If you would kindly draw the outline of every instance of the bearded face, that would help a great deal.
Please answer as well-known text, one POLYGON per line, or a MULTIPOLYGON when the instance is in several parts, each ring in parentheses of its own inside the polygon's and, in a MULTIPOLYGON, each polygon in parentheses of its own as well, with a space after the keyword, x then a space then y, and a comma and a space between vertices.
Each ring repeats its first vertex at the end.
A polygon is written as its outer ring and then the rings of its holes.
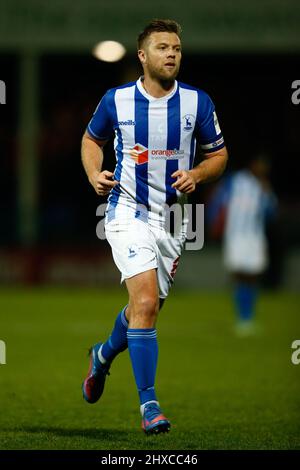
POLYGON ((154 32, 146 39, 142 49, 139 52, 139 57, 145 72, 147 71, 151 78, 163 81, 173 81, 177 76, 179 71, 181 59, 181 45, 179 37, 175 33, 163 32, 154 32))

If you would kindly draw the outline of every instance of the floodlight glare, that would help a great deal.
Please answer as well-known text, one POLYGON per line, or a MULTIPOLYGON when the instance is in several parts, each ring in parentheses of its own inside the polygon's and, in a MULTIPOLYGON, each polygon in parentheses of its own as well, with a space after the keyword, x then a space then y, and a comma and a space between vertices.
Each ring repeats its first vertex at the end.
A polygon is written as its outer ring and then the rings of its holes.
POLYGON ((108 62, 115 62, 121 59, 125 54, 126 50, 124 46, 120 43, 115 41, 107 40, 108 41, 103 41, 99 43, 95 46, 93 50, 93 54, 97 59, 108 62))

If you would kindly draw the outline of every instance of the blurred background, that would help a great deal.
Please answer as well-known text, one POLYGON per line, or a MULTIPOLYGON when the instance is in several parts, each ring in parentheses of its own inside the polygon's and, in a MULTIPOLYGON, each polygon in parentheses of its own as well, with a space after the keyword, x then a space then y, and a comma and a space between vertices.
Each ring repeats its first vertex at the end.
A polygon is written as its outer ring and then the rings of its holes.
MULTIPOLYGON (((267 286, 295 289, 300 288, 300 223, 299 216, 300 202, 298 141, 300 120, 300 107, 291 103, 292 83, 296 79, 300 64, 299 3, 293 0, 286 1, 284 9, 280 1, 270 0, 247 2, 218 1, 218 7, 208 1, 191 1, 186 9, 177 1, 161 3, 157 1, 142 5, 132 0, 107 2, 95 0, 72 2, 67 0, 50 2, 2 0, 0 20, 0 79, 6 83, 6 104, 0 107, 0 132, 1 152, 0 195, 1 215, 0 238, 0 282, 5 284, 24 283, 76 283, 101 284, 114 282, 120 278, 111 260, 108 244, 97 240, 95 230, 98 219, 95 214, 97 205, 104 200, 95 195, 88 183, 80 162, 80 141, 86 126, 98 102, 107 89, 135 79, 142 73, 136 55, 136 35, 152 17, 173 17, 183 26, 183 60, 179 79, 205 90, 216 103, 218 115, 230 155, 229 170, 240 168, 249 156, 258 151, 264 151, 272 161, 271 184, 280 201, 279 216, 271 234, 272 261, 266 279, 267 286), (119 62, 106 62, 95 58, 92 53, 94 45, 105 40, 119 41, 127 50, 119 62)), ((183 287, 206 288, 224 287, 227 281, 220 258, 220 242, 211 242, 207 232, 203 251, 186 254, 175 282, 183 287), (194 263, 198 276, 190 268, 190 263, 194 263)), ((191 200, 205 203, 213 185, 198 190, 191 200)), ((114 168, 113 144, 106 147, 106 168, 114 168)))
MULTIPOLYGON (((112 263, 107 243, 96 239, 95 229, 98 219, 95 214, 97 205, 103 201, 96 196, 88 183, 80 162, 80 139, 98 102, 107 89, 135 79, 142 73, 136 55, 136 36, 148 20, 154 17, 173 17, 183 26, 183 60, 179 79, 205 90, 216 103, 218 115, 230 155, 229 170, 239 168, 254 152, 264 151, 272 161, 271 183, 280 201, 279 218, 270 235, 272 244, 272 260, 266 283, 272 287, 300 288, 300 201, 298 141, 300 122, 300 107, 291 103, 292 83, 296 79, 300 64, 299 2, 288 0, 283 9, 280 1, 269 0, 248 2, 218 2, 218 7, 208 1, 190 1, 187 9, 182 8, 181 2, 152 2, 142 6, 134 0, 105 2, 92 0, 73 2, 55 0, 51 2, 2 0, 0 22, 0 79, 6 83, 6 104, 0 107, 1 179, 0 282, 5 283, 109 283, 118 280, 118 274, 112 263), (92 54, 93 46, 104 40, 117 40, 127 49, 124 57, 115 63, 97 60, 92 54)), ((185 254, 189 262, 182 263, 176 282, 185 287, 206 288, 226 285, 226 278, 220 264, 219 243, 211 243, 207 233, 203 252, 185 254), (206 268, 197 270, 197 278, 189 267, 191 262, 206 268)), ((212 185, 199 189, 192 201, 205 202, 212 185)), ((106 148, 105 168, 114 168, 113 150, 111 145, 106 148)))
MULTIPOLYGON (((136 448, 299 448, 299 368, 291 362, 291 343, 299 337, 300 243, 300 213, 299 155, 300 105, 292 103, 292 83, 300 77, 300 4, 298 0, 256 0, 248 1, 172 0, 144 2, 133 0, 52 0, 48 2, 33 0, 0 0, 0 80, 6 84, 5 103, 0 105, 0 338, 7 346, 7 364, 0 366, 0 401, 1 405, 0 448, 86 448, 91 449, 136 448), (82 135, 105 90, 139 78, 141 72, 136 53, 136 36, 152 18, 173 18, 182 25, 183 57, 179 80, 205 90, 214 101, 230 157, 227 174, 239 169, 257 152, 267 155, 271 163, 270 184, 278 199, 278 211, 268 230, 270 263, 263 277, 264 291, 257 310, 263 333, 242 341, 233 334, 234 308, 230 294, 230 278, 223 265, 221 237, 213 239, 207 219, 205 225, 205 242, 202 251, 184 251, 172 292, 160 318, 160 367, 158 388, 169 417, 177 423, 172 433, 156 444, 138 437, 139 415, 135 385, 127 355, 123 354, 114 366, 108 392, 97 410, 83 403, 80 385, 87 368, 86 349, 99 338, 105 339, 110 332, 114 316, 127 300, 125 289, 119 286, 120 275, 113 263, 109 244, 96 238, 97 206, 105 200, 97 196, 89 184, 81 164, 80 149, 82 135), (92 52, 96 44, 107 40, 119 41, 125 49, 123 57, 115 62, 99 61, 92 52)), ((217 184, 198 187, 189 202, 209 204, 217 184)), ((111 142, 105 148, 105 168, 113 170, 115 161, 111 142)))

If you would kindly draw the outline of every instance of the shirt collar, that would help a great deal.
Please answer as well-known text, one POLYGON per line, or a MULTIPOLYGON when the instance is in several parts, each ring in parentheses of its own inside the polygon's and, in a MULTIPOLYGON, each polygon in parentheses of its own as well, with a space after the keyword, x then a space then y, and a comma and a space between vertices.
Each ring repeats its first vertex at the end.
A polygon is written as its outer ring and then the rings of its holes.
POLYGON ((143 76, 140 76, 136 83, 138 89, 142 95, 150 101, 168 101, 176 92, 178 87, 178 83, 176 79, 174 85, 174 86, 170 93, 164 96, 158 98, 156 97, 151 96, 153 95, 148 94, 142 84, 143 76))

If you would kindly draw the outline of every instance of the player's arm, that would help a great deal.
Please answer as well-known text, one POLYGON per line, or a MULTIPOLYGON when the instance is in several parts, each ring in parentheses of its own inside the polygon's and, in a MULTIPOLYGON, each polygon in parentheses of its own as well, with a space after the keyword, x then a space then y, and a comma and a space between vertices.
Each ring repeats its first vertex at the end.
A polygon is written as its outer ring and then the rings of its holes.
POLYGON ((192 169, 188 171, 184 170, 178 170, 172 174, 172 177, 177 177, 177 181, 173 183, 172 187, 184 193, 188 194, 194 191, 197 184, 205 183, 213 181, 220 177, 225 170, 228 158, 226 147, 224 147, 219 150, 208 154, 204 154, 204 160, 198 165, 192 169))
POLYGON ((215 110, 214 104, 206 93, 198 90, 198 105, 195 129, 197 140, 204 154, 204 158, 202 162, 194 168, 190 170, 178 170, 171 175, 178 180, 171 186, 184 193, 190 193, 194 191, 197 184, 209 182, 213 181, 219 177, 224 172, 228 158, 227 152, 215 110))
POLYGON ((89 181, 94 188, 97 194, 104 196, 108 194, 113 187, 119 183, 116 181, 112 181, 113 173, 106 170, 102 171, 103 159, 104 159, 103 150, 106 141, 100 140, 90 136, 86 130, 82 139, 81 152, 81 156, 83 165, 86 173, 88 177, 89 181))
POLYGON ((109 110, 109 92, 107 92, 100 101, 84 134, 82 140, 81 152, 82 162, 90 183, 92 184, 97 194, 104 196, 108 194, 113 187, 119 183, 116 181, 112 181, 113 173, 106 170, 102 171, 103 159, 104 159, 103 148, 106 143, 113 132, 113 125, 111 116, 109 110))
POLYGON ((190 170, 190 174, 194 180, 196 184, 205 183, 213 181, 220 177, 223 173, 226 167, 228 159, 228 152, 225 146, 218 151, 207 154, 204 154, 204 158, 199 165, 190 170))

